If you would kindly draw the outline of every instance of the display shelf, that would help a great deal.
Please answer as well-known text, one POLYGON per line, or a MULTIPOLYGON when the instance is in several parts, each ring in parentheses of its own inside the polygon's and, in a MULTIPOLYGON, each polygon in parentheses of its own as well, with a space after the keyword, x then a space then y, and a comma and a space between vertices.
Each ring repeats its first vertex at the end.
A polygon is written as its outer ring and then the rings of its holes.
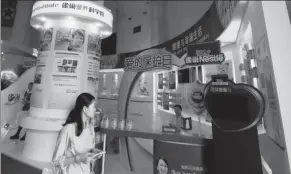
POLYGON ((151 97, 145 97, 141 96, 143 97, 139 96, 134 96, 130 97, 130 102, 153 102, 153 98, 151 97))
POLYGON ((208 142, 212 140, 205 137, 200 137, 197 135, 188 136, 182 135, 178 133, 172 133, 174 134, 168 133, 162 133, 162 131, 156 130, 152 130, 147 132, 143 132, 138 130, 134 130, 128 131, 129 130, 110 129, 106 128, 102 128, 101 127, 100 132, 110 136, 121 137, 126 137, 139 138, 157 140, 164 141, 168 141, 182 143, 196 144, 203 145, 208 143, 208 142))
POLYGON ((118 100, 119 96, 117 95, 110 95, 112 94, 105 95, 100 95, 99 93, 98 99, 103 99, 114 100, 118 100))

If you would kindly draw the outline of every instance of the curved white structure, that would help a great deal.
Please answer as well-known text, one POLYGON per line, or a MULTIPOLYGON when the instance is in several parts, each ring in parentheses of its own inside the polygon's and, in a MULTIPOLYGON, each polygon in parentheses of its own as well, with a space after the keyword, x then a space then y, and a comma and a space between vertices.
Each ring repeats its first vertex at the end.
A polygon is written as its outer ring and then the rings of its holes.
POLYGON ((23 155, 27 158, 34 160, 46 162, 51 161, 57 137, 60 130, 69 112, 73 106, 76 98, 80 93, 87 92, 93 94, 97 99, 98 89, 98 79, 100 63, 101 49, 101 39, 108 37, 112 34, 113 15, 110 10, 104 7, 102 1, 97 2, 87 1, 37 1, 33 6, 30 24, 42 32, 42 41, 40 47, 35 76, 31 100, 30 114, 21 118, 20 123, 23 127, 27 128, 27 135, 24 146, 23 155))

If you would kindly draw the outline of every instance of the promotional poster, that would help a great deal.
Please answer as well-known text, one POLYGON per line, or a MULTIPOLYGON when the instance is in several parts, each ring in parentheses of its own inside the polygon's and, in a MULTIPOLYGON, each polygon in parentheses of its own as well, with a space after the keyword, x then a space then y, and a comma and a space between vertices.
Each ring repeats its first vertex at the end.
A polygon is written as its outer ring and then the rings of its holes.
POLYGON ((277 94, 274 74, 269 46, 267 38, 265 34, 261 39, 257 45, 256 50, 256 56, 257 58, 260 81, 259 87, 263 94, 266 99, 266 110, 264 118, 264 122, 266 129, 267 132, 269 136, 277 145, 283 149, 285 148, 285 144, 283 128, 280 111, 279 108, 279 103, 277 94))
POLYGON ((36 72, 34 80, 35 85, 32 97, 31 106, 34 108, 61 109, 68 110, 73 106, 77 95, 82 92, 88 92, 95 96, 98 96, 98 85, 99 79, 101 38, 97 35, 91 34, 87 34, 83 29, 62 27, 60 28, 50 28, 42 30, 42 39, 40 47, 41 51, 36 62, 36 72), (51 48, 53 44, 55 48, 51 48), (84 50, 85 47, 88 50, 84 50), (88 38, 88 40, 84 39, 88 38))
POLYGON ((49 51, 51 50, 51 46, 53 37, 53 28, 48 28, 50 29, 46 29, 42 30, 41 34, 41 38, 39 51, 41 52, 45 51, 49 51))
POLYGON ((176 71, 172 71, 170 72, 169 73, 169 89, 176 89, 176 71))
POLYGON ((97 34, 90 34, 89 33, 88 38, 87 53, 93 55, 95 55, 99 57, 101 56, 101 43, 102 41, 101 36, 100 36, 97 34))
POLYGON ((60 28, 56 30, 55 49, 53 50, 60 51, 79 52, 83 52, 84 50, 85 32, 84 30, 71 28, 60 28))
POLYGON ((193 144, 183 144, 167 142, 159 141, 154 141, 154 166, 153 173, 156 174, 195 174, 211 174, 210 170, 212 166, 212 153, 211 145, 200 146, 193 144))
POLYGON ((31 98, 31 107, 40 108, 42 108, 45 97, 45 89, 46 85, 45 80, 45 76, 44 76, 47 71, 46 60, 47 62, 48 54, 46 53, 40 53, 40 54, 36 63, 34 78, 34 86, 31 98))
POLYGON ((138 82, 137 96, 144 97, 148 97, 150 96, 148 80, 148 75, 147 73, 143 73, 138 80, 137 84, 138 82))
POLYGON ((159 74, 158 75, 158 89, 163 89, 163 73, 159 74))
POLYGON ((193 82, 195 83, 191 83, 187 85, 186 93, 185 93, 186 95, 184 96, 186 100, 189 107, 189 108, 193 109, 193 110, 196 115, 200 115, 205 111, 204 98, 204 91, 205 85, 198 81, 193 82))
POLYGON ((99 57, 89 56, 88 57, 88 61, 87 78, 87 91, 94 95, 93 96, 97 97, 98 93, 99 73, 100 66, 100 62, 98 58, 99 57))
POLYGON ((233 77, 233 69, 232 60, 226 60, 221 64, 216 66, 217 70, 217 73, 215 74, 227 74, 229 79, 233 81, 234 80, 233 77))
POLYGON ((55 53, 55 57, 53 63, 52 76, 50 77, 51 83, 50 87, 51 91, 50 91, 52 95, 49 96, 48 107, 52 109, 65 109, 70 108, 75 101, 74 101, 76 96, 80 91, 81 80, 80 77, 81 72, 80 66, 81 56, 77 54, 55 53))

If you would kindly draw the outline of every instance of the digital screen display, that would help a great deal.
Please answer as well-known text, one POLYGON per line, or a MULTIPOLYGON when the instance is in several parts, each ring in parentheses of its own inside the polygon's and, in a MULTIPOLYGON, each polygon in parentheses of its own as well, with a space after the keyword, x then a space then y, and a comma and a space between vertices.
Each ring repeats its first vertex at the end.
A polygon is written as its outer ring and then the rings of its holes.
POLYGON ((226 93, 212 93, 207 95, 205 99, 207 100, 207 108, 213 119, 217 119, 234 121, 239 122, 248 122, 252 121, 249 109, 250 102, 247 96, 242 94, 226 93))
POLYGON ((188 69, 181 69, 183 70, 178 70, 178 83, 189 83, 190 81, 190 70, 188 69))

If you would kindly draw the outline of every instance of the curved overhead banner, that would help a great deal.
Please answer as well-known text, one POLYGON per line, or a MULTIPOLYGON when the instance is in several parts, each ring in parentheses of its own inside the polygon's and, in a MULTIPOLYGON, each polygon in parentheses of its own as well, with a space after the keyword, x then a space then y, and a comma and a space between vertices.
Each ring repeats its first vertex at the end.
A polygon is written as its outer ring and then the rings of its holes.
MULTIPOLYGON (((205 42, 215 41, 223 32, 226 28, 230 22, 232 17, 233 12, 239 1, 215 1, 200 19, 200 20, 187 30, 181 34, 172 39, 167 41, 164 43, 145 49, 133 52, 125 53, 120 54, 118 61, 115 68, 125 68, 125 59, 129 57, 133 57, 147 50, 154 49, 161 49, 167 51, 175 56, 180 60, 188 51, 188 46, 193 44, 205 42)), ((178 64, 182 64, 183 60, 178 64)), ((174 61, 172 64, 176 64, 174 61)))
POLYGON ((148 55, 132 57, 125 58, 125 63, 124 61, 125 67, 125 71, 145 71, 157 69, 170 69, 171 67, 171 54, 157 54, 152 56, 148 55))

